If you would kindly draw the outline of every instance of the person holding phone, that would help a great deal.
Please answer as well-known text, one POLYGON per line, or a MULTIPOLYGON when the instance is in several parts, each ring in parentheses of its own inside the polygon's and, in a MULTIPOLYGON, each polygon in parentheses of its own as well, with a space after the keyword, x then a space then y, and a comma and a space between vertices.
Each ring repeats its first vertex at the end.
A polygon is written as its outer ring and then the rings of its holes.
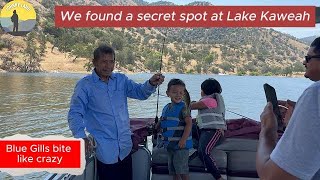
MULTIPOLYGON (((275 113, 278 123, 278 130, 283 131, 284 127, 284 125, 282 117, 283 117, 280 110, 281 105, 279 105, 277 98, 276 92, 274 88, 268 84, 267 83, 263 85, 264 88, 267 101, 267 102, 271 102, 273 107, 273 112, 275 113)), ((285 107, 284 105, 283 107, 285 107)))
MULTIPOLYGON (((313 180, 320 179, 320 123, 320 37, 317 37, 311 44, 304 62, 303 63, 306 68, 305 77, 315 82, 304 91, 295 105, 291 103, 291 110, 286 111, 285 120, 287 117, 288 125, 284 133, 279 141, 277 132, 278 126, 276 118, 272 108, 272 104, 268 102, 260 116, 261 122, 261 129, 256 159, 256 166, 258 174, 261 179, 270 179, 274 180, 281 179, 289 180, 298 179, 311 179, 313 180)), ((289 108, 290 102, 286 102, 289 108)))

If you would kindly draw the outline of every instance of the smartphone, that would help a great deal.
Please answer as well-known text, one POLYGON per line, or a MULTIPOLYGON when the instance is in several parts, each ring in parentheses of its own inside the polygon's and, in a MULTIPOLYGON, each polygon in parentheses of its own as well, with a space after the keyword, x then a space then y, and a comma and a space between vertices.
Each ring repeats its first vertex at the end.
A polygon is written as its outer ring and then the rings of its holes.
POLYGON ((267 102, 271 102, 273 107, 273 111, 275 114, 277 119, 278 125, 278 130, 283 130, 283 123, 280 111, 278 104, 277 96, 276 93, 275 89, 271 86, 268 84, 266 83, 263 85, 267 102))

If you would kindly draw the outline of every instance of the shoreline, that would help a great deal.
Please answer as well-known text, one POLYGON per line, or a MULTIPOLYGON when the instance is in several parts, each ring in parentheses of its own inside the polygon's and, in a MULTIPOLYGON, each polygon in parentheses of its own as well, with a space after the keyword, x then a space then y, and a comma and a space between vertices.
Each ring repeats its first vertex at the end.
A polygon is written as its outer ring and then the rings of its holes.
MULTIPOLYGON (((54 70, 46 71, 47 70, 40 72, 26 72, 29 73, 44 73, 57 74, 61 73, 68 74, 91 74, 91 71, 64 71, 54 70)), ((115 73, 120 73, 129 75, 146 74, 153 74, 157 72, 133 72, 127 71, 127 72, 116 70, 118 71, 112 71, 115 73)), ((245 76, 243 77, 249 76, 253 76, 251 75, 239 75, 232 73, 234 74, 200 74, 196 73, 192 74, 193 73, 187 74, 189 73, 184 73, 182 74, 195 75, 208 75, 227 76, 245 76)), ((297 73, 293 74, 290 76, 284 76, 270 75, 270 77, 277 77, 300 78, 304 78, 304 72, 302 73, 297 73)), ((0 73, 24 73, 22 72, 11 72, 0 69, 0 73)), ((180 74, 182 73, 170 72, 161 72, 164 74, 180 74)), ((254 75, 257 76, 267 76, 265 75, 254 75)))

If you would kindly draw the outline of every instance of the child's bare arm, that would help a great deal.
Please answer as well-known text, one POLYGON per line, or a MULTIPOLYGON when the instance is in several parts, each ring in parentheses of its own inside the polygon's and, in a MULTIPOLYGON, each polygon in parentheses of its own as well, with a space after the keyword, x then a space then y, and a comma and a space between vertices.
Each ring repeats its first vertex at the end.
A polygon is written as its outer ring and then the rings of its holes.
POLYGON ((202 101, 198 101, 196 102, 191 102, 191 106, 190 104, 191 110, 206 109, 207 107, 202 101))
POLYGON ((184 148, 186 145, 186 141, 188 138, 192 129, 192 118, 189 116, 185 118, 185 123, 186 123, 182 137, 179 142, 179 144, 178 144, 180 148, 184 148))
POLYGON ((190 134, 192 127, 192 119, 189 115, 189 117, 186 117, 185 120, 186 126, 185 124, 184 132, 182 138, 183 139, 187 140, 190 134))

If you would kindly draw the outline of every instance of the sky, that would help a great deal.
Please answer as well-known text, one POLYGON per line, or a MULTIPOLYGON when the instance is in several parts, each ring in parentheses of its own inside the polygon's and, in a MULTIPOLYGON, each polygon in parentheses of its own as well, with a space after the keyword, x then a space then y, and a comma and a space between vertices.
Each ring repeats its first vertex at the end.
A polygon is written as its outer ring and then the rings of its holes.
MULTIPOLYGON (((320 6, 320 0, 268 0, 199 0, 202 1, 206 1, 211 3, 214 5, 233 5, 237 6, 237 5, 241 6, 248 5, 298 5, 303 6, 301 5, 308 6, 320 6)), ((320 36, 320 24, 317 24, 316 27, 300 28, 296 28, 292 27, 288 28, 274 28, 275 30, 292 35, 298 38, 301 38, 315 35, 320 36)), ((172 2, 179 5, 184 5, 195 1, 197 0, 164 0, 167 1, 172 2)), ((151 2, 156 2, 160 0, 146 0, 144 1, 151 2)))

